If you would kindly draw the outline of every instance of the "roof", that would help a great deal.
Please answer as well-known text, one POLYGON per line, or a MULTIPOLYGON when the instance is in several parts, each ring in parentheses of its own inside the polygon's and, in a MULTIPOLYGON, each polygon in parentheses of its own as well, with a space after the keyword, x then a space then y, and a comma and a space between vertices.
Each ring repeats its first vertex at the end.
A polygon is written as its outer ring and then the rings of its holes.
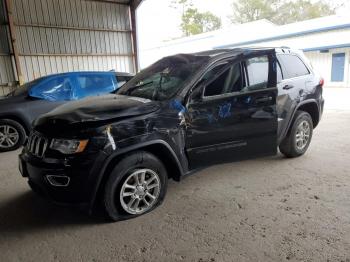
MULTIPOLYGON (((236 24, 229 28, 214 31, 178 39, 164 42, 158 46, 142 51, 148 51, 155 49, 179 46, 184 47, 184 45, 197 44, 205 42, 204 50, 212 48, 216 49, 221 48, 231 48, 240 46, 251 45, 277 40, 306 35, 316 33, 349 28, 350 30, 350 16, 331 15, 333 16, 329 16, 283 25, 277 25, 265 19, 255 21, 242 24, 236 24)), ((339 39, 332 39, 332 41, 338 41, 335 45, 346 44, 344 43, 339 43, 339 39)))
POLYGON ((278 25, 268 28, 261 28, 252 32, 247 32, 239 37, 232 38, 220 39, 223 41, 218 41, 218 45, 214 46, 214 48, 225 48, 238 46, 245 45, 255 44, 288 38, 329 31, 336 30, 345 29, 350 28, 350 16, 341 16, 333 15, 330 16, 307 20, 300 22, 293 23, 279 26, 278 25))
POLYGON ((43 78, 49 78, 59 76, 72 76, 80 74, 99 74, 99 75, 103 74, 107 74, 111 75, 116 74, 116 76, 133 76, 133 74, 128 73, 124 72, 106 71, 75 71, 71 72, 68 72, 51 74, 49 75, 43 76, 43 78))

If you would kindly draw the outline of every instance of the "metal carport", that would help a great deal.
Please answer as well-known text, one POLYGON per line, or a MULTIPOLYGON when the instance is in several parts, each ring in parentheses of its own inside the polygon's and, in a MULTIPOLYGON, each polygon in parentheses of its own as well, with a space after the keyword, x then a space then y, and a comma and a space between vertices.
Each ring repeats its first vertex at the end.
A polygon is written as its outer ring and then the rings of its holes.
POLYGON ((69 71, 92 70, 112 70, 130 72, 136 72, 138 67, 137 60, 137 39, 135 10, 143 0, 1 0, 0 15, 0 85, 5 86, 18 81, 23 83, 44 75, 69 71))

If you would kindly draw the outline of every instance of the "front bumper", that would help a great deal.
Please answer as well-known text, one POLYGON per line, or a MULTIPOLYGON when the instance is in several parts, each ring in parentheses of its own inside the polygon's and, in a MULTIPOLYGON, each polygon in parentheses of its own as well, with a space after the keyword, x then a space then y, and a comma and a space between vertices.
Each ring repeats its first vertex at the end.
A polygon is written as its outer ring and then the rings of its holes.
POLYGON ((28 182, 33 190, 55 203, 62 205, 70 205, 83 207, 91 207, 91 202, 94 197, 94 193, 96 190, 96 185, 101 171, 107 157, 105 153, 101 151, 100 153, 91 155, 81 156, 74 159, 60 159, 38 158, 32 155, 24 149, 22 153, 19 156, 19 169, 23 177, 28 177, 28 182))

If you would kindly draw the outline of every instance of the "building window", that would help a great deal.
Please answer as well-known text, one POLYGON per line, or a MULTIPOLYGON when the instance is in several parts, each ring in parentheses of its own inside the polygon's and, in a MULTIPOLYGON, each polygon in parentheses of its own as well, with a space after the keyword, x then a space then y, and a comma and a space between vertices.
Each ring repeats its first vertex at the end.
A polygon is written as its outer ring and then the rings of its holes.
POLYGON ((332 64, 331 81, 334 82, 342 82, 344 81, 344 77, 345 59, 345 53, 334 53, 336 54, 332 54, 332 64))

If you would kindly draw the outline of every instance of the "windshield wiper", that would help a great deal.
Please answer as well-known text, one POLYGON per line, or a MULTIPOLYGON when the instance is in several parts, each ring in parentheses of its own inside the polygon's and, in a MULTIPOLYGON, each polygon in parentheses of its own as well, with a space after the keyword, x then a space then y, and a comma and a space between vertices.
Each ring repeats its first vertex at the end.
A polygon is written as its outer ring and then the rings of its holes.
POLYGON ((125 93, 126 95, 130 95, 130 93, 139 88, 142 87, 149 85, 153 83, 153 81, 149 81, 151 82, 142 83, 144 84, 137 85, 133 87, 130 87, 125 93))

